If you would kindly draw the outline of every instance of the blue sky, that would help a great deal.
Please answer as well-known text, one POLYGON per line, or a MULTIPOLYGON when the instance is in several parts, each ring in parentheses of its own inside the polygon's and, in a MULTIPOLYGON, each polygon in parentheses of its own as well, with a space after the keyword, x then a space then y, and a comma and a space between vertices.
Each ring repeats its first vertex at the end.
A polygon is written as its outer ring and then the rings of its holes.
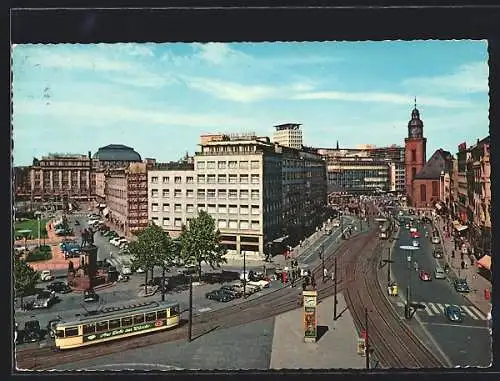
POLYGON ((354 147, 359 144, 373 144, 380 146, 403 143, 415 95, 424 123, 428 157, 439 147, 455 153, 460 142, 472 143, 489 134, 487 41, 389 41, 382 42, 255 43, 163 44, 100 44, 16 45, 13 49, 13 128, 15 165, 30 165, 33 158, 55 152, 86 153, 108 144, 123 144, 133 147, 144 157, 153 157, 160 161, 178 160, 185 152, 194 153, 201 133, 248 132, 272 136, 273 126, 282 123, 303 123, 304 145, 334 147, 338 139, 341 147, 354 147))

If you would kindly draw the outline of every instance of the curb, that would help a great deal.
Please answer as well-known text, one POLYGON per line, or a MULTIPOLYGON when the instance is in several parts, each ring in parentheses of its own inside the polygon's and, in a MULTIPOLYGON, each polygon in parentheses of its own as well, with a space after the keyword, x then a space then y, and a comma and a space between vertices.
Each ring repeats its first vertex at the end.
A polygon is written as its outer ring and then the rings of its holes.
MULTIPOLYGON (((114 283, 109 283, 102 285, 101 285, 94 287, 94 290, 99 290, 109 288, 116 285, 116 282, 112 282, 114 283)), ((72 288, 73 292, 78 293, 82 293, 85 291, 82 289, 72 288)))

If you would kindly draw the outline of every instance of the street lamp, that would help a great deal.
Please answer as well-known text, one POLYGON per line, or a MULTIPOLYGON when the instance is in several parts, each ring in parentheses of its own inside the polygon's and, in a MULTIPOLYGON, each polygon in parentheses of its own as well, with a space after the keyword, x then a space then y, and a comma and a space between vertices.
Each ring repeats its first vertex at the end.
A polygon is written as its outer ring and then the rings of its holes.
POLYGON ((412 251, 417 250, 418 250, 418 247, 412 246, 408 246, 402 245, 404 246, 400 246, 400 249, 408 252, 407 256, 408 268, 408 274, 407 295, 407 299, 405 307, 405 318, 407 319, 411 319, 411 285, 411 269, 412 255, 412 251))
POLYGON ((322 261, 322 266, 323 280, 323 284, 325 281, 325 266, 324 251, 324 246, 325 245, 321 244, 318 250, 319 253, 319 257, 322 261))
POLYGON ((389 286, 391 282, 390 269, 391 263, 395 263, 393 262, 395 261, 391 260, 391 249, 389 246, 388 251, 388 257, 387 259, 383 259, 382 262, 386 264, 388 266, 387 279, 388 284, 389 286))

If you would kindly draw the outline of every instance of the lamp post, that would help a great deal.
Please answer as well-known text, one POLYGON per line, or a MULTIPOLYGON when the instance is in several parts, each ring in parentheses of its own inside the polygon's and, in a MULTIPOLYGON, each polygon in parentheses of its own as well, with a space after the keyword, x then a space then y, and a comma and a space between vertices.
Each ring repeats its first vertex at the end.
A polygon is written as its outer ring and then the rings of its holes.
POLYGON ((41 235, 41 215, 39 214, 37 215, 38 229, 38 247, 42 246, 41 245, 40 241, 41 235))
POLYGON ((192 309, 193 290, 192 279, 192 275, 190 275, 189 278, 189 316, 188 335, 188 341, 191 342, 192 340, 192 313, 193 307, 192 309))
POLYGON ((325 281, 325 259, 323 253, 324 255, 324 248, 323 244, 321 244, 318 250, 319 252, 319 257, 322 261, 322 266, 323 284, 325 281))
POLYGON ((391 276, 390 269, 391 263, 395 263, 393 262, 395 261, 391 260, 391 249, 389 246, 388 251, 388 257, 387 259, 383 259, 382 262, 386 264, 388 268, 387 275, 387 280, 389 286, 391 282, 391 276))
POLYGON ((243 250, 243 288, 244 292, 243 293, 243 297, 246 298, 246 252, 247 251, 243 250))
POLYGON ((333 320, 336 321, 337 319, 337 306, 338 302, 337 295, 337 286, 338 282, 337 277, 337 259, 335 256, 334 261, 334 297, 333 316, 333 320))
POLYGON ((412 251, 417 250, 418 250, 418 247, 410 246, 400 246, 400 250, 401 249, 408 252, 407 258, 408 270, 407 296, 407 299, 405 307, 405 318, 409 320, 411 317, 411 269, 412 255, 412 251))

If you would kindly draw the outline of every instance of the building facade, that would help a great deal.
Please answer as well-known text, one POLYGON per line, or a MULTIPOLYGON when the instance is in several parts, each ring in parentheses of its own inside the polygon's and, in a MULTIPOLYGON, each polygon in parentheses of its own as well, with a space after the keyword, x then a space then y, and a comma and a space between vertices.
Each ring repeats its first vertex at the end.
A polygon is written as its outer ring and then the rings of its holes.
POLYGON ((467 149, 466 142, 459 144, 457 155, 457 160, 456 189, 457 199, 456 210, 458 219, 463 225, 467 225, 469 223, 468 208, 467 176, 467 161, 471 153, 467 149))
POLYGON ((415 104, 413 111, 412 109, 411 119, 408 123, 408 135, 405 139, 405 151, 404 155, 405 175, 405 180, 406 184, 405 189, 407 199, 410 204, 421 204, 423 201, 414 201, 414 199, 423 197, 419 194, 418 196, 411 193, 415 188, 413 185, 413 181, 418 173, 423 169, 426 162, 426 139, 423 135, 423 130, 424 124, 420 118, 420 114, 415 104))
POLYGON ((275 126, 275 131, 273 134, 273 142, 278 144, 282 146, 296 149, 300 150, 302 149, 303 141, 301 126, 301 124, 289 123, 275 126))
POLYGON ((190 220, 196 216, 198 211, 197 192, 197 187, 193 163, 184 163, 173 162, 169 163, 157 163, 148 169, 148 208, 149 220, 167 231, 171 237, 178 237, 181 231, 183 224, 188 224, 190 220))
POLYGON ((50 154, 40 159, 34 159, 33 164, 30 169, 30 192, 33 200, 59 200, 63 199, 84 200, 90 200, 93 192, 91 188, 91 177, 92 165, 90 155, 68 154, 50 154))

